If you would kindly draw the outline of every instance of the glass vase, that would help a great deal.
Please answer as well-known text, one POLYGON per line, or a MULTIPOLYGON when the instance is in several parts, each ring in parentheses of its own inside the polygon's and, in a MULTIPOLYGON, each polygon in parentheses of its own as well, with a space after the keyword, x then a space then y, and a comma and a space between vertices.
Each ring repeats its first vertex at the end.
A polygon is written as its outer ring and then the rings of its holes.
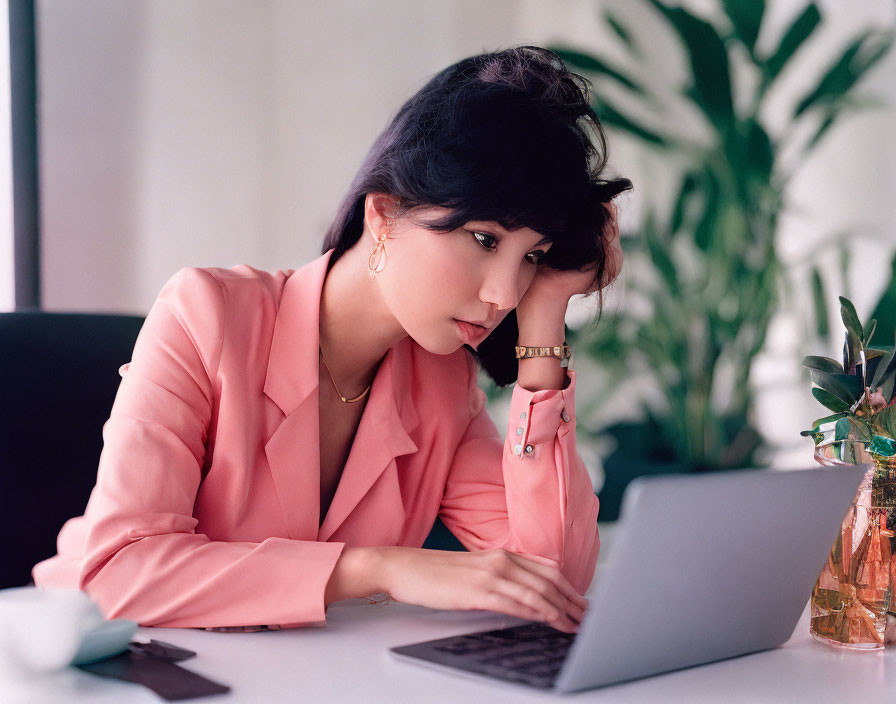
POLYGON ((886 457, 869 453, 864 443, 851 440, 824 443, 816 448, 815 458, 822 465, 871 464, 843 521, 840 531, 812 592, 810 630, 811 635, 822 642, 840 647, 863 650, 876 650, 884 647, 888 612, 891 608, 891 589, 896 577, 896 566, 892 560, 896 539, 896 457, 886 457))

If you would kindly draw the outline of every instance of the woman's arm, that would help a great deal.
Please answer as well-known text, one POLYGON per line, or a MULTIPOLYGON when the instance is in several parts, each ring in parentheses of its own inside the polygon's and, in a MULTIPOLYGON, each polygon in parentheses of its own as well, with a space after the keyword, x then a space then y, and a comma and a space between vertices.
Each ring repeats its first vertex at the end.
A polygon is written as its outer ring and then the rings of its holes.
MULTIPOLYGON (((556 388, 531 390, 518 383, 513 388, 505 441, 501 438, 485 407, 486 395, 477 385, 477 366, 472 356, 467 356, 472 418, 455 454, 442 501, 440 516, 447 526, 469 550, 504 548, 514 553, 542 558, 557 566, 580 594, 586 591, 593 576, 600 544, 597 527, 598 501, 586 469, 576 450, 575 435, 575 401, 576 371, 568 370, 569 385, 561 390, 559 379, 556 388)), ((524 344, 543 344, 538 340, 524 340, 524 344)), ((527 363, 539 360, 520 360, 527 363)))
MULTIPOLYGON (((184 269, 167 283, 149 314, 137 340, 131 362, 122 368, 122 380, 110 417, 103 429, 104 444, 96 484, 85 514, 87 530, 77 586, 90 593, 108 618, 125 617, 144 625, 178 627, 209 627, 258 625, 301 625, 325 620, 324 592, 345 544, 272 537, 259 542, 213 540, 196 529, 199 521, 192 515, 206 460, 206 442, 219 395, 218 369, 227 318, 225 294, 217 279, 202 269, 184 269)), ((35 580, 40 586, 42 573, 35 568, 35 580)))

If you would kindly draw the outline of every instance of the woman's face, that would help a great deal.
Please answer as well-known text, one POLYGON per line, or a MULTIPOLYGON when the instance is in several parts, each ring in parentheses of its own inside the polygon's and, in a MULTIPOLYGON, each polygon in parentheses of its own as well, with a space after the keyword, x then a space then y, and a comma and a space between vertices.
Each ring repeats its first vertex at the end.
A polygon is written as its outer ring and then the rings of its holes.
POLYGON ((461 228, 447 233, 432 231, 416 223, 434 220, 448 212, 446 208, 432 207, 397 221, 385 244, 388 255, 386 267, 376 278, 386 304, 408 335, 425 349, 436 354, 451 354, 466 343, 476 348, 520 301, 536 274, 537 264, 551 246, 540 234, 528 227, 508 232, 496 223, 488 221, 470 221, 461 228), (466 337, 457 320, 482 322, 487 328, 476 328, 472 338, 466 337))

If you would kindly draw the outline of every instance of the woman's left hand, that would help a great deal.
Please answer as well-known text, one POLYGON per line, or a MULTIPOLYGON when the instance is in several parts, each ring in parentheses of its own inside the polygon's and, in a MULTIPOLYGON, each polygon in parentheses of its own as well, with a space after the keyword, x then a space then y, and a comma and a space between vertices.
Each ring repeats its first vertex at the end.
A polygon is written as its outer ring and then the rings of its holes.
POLYGON ((593 266, 583 271, 577 270, 562 271, 546 265, 539 267, 533 280, 517 307, 524 308, 532 305, 535 300, 546 304, 567 303, 573 295, 594 293, 610 284, 620 273, 623 261, 623 255, 620 243, 617 206, 610 201, 606 206, 611 215, 602 234, 605 239, 606 263, 603 277, 599 286, 593 286, 595 270, 593 266))

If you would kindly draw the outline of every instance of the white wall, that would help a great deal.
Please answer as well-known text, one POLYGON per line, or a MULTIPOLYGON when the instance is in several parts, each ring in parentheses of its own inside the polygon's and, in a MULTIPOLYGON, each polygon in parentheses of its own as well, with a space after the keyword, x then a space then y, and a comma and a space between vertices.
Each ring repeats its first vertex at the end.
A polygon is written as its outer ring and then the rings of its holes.
MULTIPOLYGON (((577 44, 586 50, 615 49, 597 20, 599 3, 592 0, 465 0, 418 2, 407 0, 296 2, 288 0, 129 0, 39 0, 40 104, 43 298, 47 309, 146 313, 164 281, 181 267, 246 263, 265 269, 295 268, 318 255, 325 230, 365 153, 400 104, 437 71, 464 56, 521 42, 577 44)), ((890 253, 896 244, 893 170, 896 144, 892 109, 843 120, 793 184, 792 196, 803 208, 781 222, 782 255, 805 280, 811 244, 844 227, 856 232, 852 294, 861 315, 867 315, 882 283, 890 253)), ((803 296, 777 318, 756 375, 761 394, 757 419, 783 463, 804 464, 810 450, 797 434, 820 410, 808 394, 808 381, 799 371, 808 302, 803 296)), ((809 85, 821 68, 820 61, 868 21, 892 26, 894 9, 888 0, 829 0, 823 4, 830 20, 816 43, 786 78, 784 89, 809 85)), ((638 212, 648 189, 663 188, 663 164, 641 157, 629 139, 611 132, 611 165, 636 183, 623 214, 623 228, 636 232, 638 212)), ((667 70, 655 80, 680 81, 687 69, 673 39, 654 33, 646 48, 667 70)), ((865 88, 896 104, 896 56, 895 52, 870 77, 865 88)), ((791 16, 803 7, 802 0, 771 0, 772 19, 759 42, 773 43, 791 16)), ((650 30, 650 17, 638 17, 637 4, 618 0, 613 4, 650 30)), ((833 278, 837 269, 830 255, 823 263, 833 278)), ((712 0, 692 0, 691 7, 713 7, 712 0)), ((773 108, 770 120, 787 113, 773 108)))

